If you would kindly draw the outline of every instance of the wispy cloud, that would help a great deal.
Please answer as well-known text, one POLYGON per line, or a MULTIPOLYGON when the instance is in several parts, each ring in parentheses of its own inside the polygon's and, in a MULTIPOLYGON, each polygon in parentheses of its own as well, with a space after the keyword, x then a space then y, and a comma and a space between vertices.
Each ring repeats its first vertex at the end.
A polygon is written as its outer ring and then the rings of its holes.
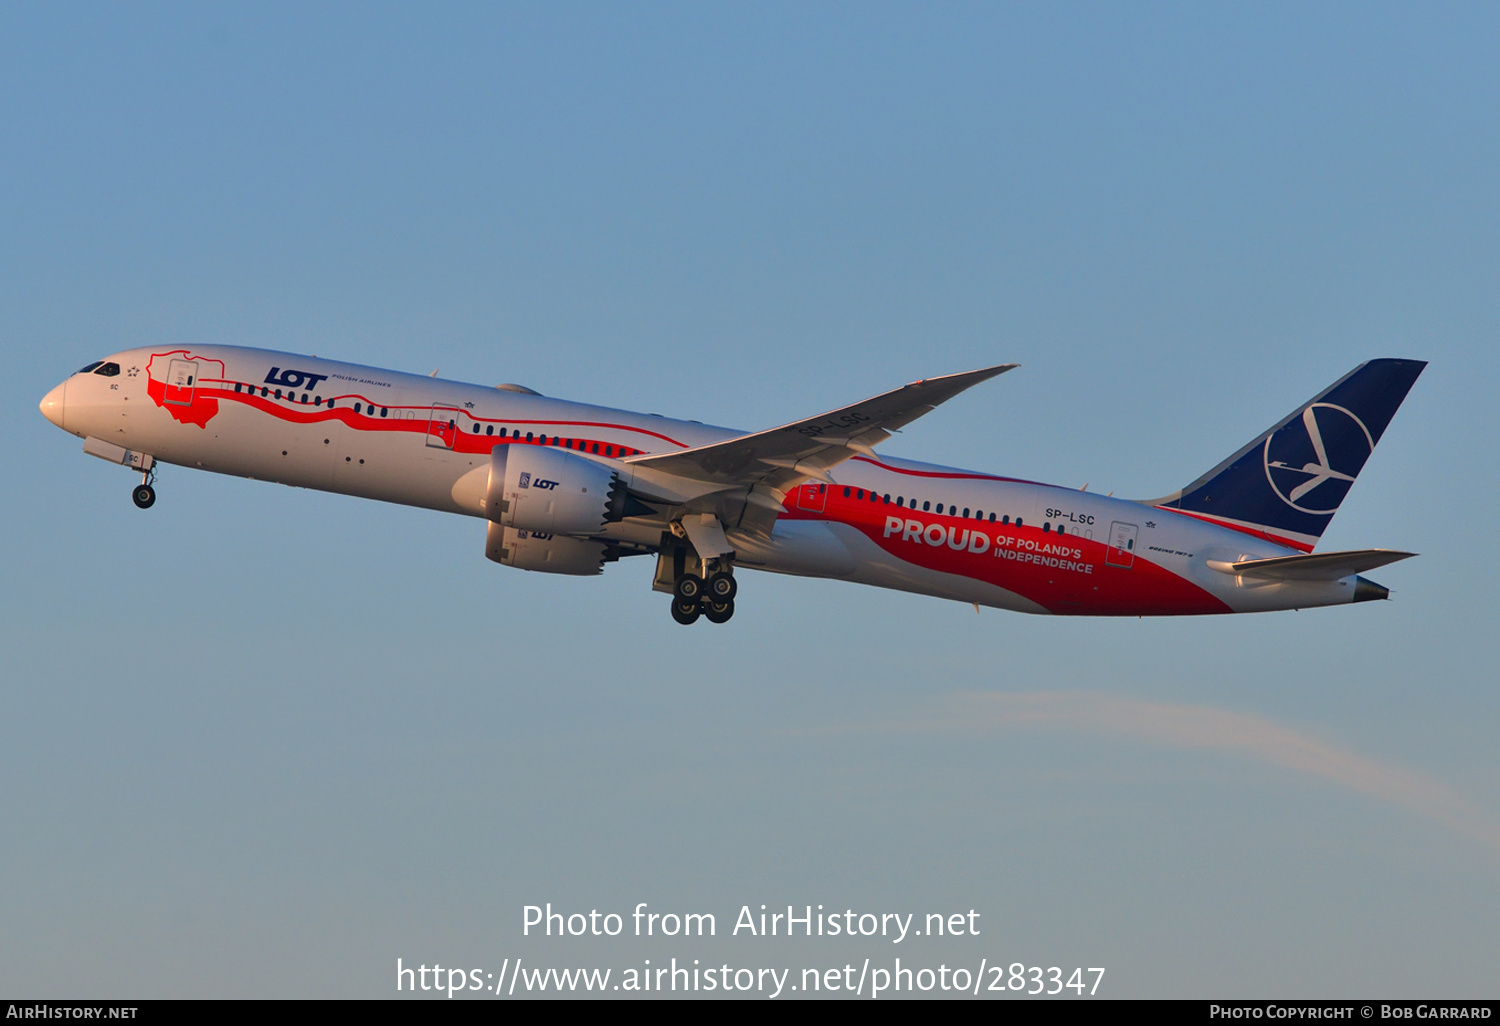
POLYGON ((1495 818, 1430 775, 1414 769, 1372 759, 1260 716, 1209 707, 1150 702, 1087 691, 1016 693, 968 693, 958 696, 958 723, 968 727, 1053 728, 1117 736, 1175 748, 1219 751, 1249 757, 1269 764, 1311 774, 1431 818, 1500 851, 1500 828, 1495 818))

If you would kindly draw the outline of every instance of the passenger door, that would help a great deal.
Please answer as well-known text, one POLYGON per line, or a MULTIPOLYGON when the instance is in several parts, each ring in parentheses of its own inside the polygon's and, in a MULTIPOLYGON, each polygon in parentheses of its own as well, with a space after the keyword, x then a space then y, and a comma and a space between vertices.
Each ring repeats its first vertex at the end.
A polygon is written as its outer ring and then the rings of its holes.
POLYGON ((1107 565, 1129 569, 1133 564, 1134 550, 1138 534, 1138 525, 1122 522, 1113 522, 1111 526, 1106 558, 1107 565))
POLYGON ((441 404, 433 404, 425 444, 430 448, 453 450, 457 435, 460 409, 456 406, 441 404))
POLYGON ((169 364, 164 393, 164 402, 188 406, 192 403, 194 388, 198 373, 198 362, 181 359, 172 359, 169 364))
POLYGON ((798 502, 798 507, 803 510, 820 513, 824 511, 826 502, 827 484, 807 483, 799 487, 798 502))

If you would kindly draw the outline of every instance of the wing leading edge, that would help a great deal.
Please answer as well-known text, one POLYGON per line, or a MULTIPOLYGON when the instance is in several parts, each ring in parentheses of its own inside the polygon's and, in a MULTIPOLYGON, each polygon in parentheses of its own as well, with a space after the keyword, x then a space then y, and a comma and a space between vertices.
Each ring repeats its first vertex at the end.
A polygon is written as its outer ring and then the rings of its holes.
POLYGON ((628 458, 625 462, 639 468, 653 470, 718 485, 725 489, 752 488, 750 501, 771 508, 780 506, 780 499, 770 495, 760 500, 754 493, 783 493, 808 478, 829 481, 828 470, 859 453, 875 457, 874 447, 903 427, 974 385, 1020 366, 1012 363, 940 377, 925 379, 819 416, 700 447, 628 458))

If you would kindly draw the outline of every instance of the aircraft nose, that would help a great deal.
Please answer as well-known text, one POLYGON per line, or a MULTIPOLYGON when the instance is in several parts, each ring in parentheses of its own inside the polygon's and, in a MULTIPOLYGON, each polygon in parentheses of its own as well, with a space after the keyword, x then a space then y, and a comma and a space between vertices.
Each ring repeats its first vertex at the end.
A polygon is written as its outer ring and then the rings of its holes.
POLYGON ((64 427, 64 416, 66 389, 66 381, 51 389, 40 403, 40 409, 43 415, 52 423, 60 428, 64 427))

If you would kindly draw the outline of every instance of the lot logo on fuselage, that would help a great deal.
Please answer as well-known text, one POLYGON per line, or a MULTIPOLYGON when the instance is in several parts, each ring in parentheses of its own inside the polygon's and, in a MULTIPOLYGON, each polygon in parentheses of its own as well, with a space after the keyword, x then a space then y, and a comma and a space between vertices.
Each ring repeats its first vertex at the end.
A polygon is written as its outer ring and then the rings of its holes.
POLYGON ((273 366, 265 379, 266 384, 294 389, 314 389, 319 382, 327 379, 327 375, 291 369, 283 371, 273 366))
POLYGON ((1265 471, 1272 489, 1283 502, 1301 512, 1316 515, 1330 515, 1336 511, 1374 448, 1374 440, 1365 424, 1351 410, 1329 403, 1313 403, 1303 411, 1301 417, 1288 423, 1266 439, 1264 450, 1265 471))

